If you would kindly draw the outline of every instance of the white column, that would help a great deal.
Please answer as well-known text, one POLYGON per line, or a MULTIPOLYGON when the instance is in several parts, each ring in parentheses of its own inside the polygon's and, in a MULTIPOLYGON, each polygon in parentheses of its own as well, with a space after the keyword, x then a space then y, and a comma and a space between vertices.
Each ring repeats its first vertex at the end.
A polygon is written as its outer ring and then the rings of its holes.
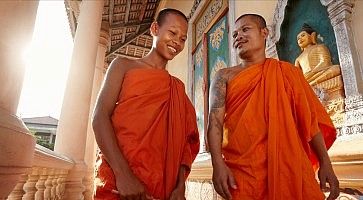
POLYGON ((30 135, 28 130, 20 118, 17 117, 16 114, 22 87, 25 69, 24 59, 22 55, 26 46, 30 44, 32 38, 38 5, 38 1, 3 1, 0 1, 0 57, 0 199, 5 199, 10 193, 20 179, 20 175, 26 172, 32 165, 35 142, 34 137, 30 135))
POLYGON ((229 0, 228 3, 229 10, 228 11, 228 21, 229 27, 228 25, 229 32, 228 30, 229 46, 229 52, 230 66, 235 66, 239 63, 238 59, 239 60, 238 54, 237 54, 235 49, 233 46, 233 36, 234 26, 236 18, 235 13, 235 0, 229 0))
POLYGON ((58 126, 56 142, 55 147, 55 151, 70 158, 75 162, 75 166, 71 170, 67 178, 66 183, 65 199, 83 199, 82 193, 84 189, 82 181, 86 173, 86 166, 84 160, 87 136, 87 128, 89 119, 89 109, 92 91, 95 68, 95 63, 97 54, 99 37, 101 25, 104 1, 82 1, 80 11, 77 28, 74 41, 74 46, 68 80, 65 92, 61 114, 58 126))
POLYGON ((94 78, 93 83, 92 98, 91 96, 90 110, 87 134, 87 138, 85 158, 85 162, 87 166, 87 173, 83 181, 86 187, 86 191, 84 193, 85 200, 89 200, 93 198, 94 174, 94 169, 96 157, 97 145, 95 141, 94 133, 92 127, 91 123, 91 119, 97 96, 102 84, 104 78, 105 72, 105 56, 110 44, 110 37, 109 24, 106 22, 102 22, 101 30, 98 47, 97 58, 96 62, 94 78))

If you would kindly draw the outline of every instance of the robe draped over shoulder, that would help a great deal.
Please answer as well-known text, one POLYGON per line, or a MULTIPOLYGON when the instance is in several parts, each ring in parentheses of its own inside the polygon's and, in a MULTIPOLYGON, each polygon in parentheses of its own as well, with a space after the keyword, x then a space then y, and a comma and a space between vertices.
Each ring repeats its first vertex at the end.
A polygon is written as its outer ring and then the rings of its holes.
POLYGON ((237 190, 230 189, 234 199, 258 199, 279 200, 286 199, 303 200, 307 199, 312 200, 325 199, 315 178, 314 169, 318 164, 317 159, 309 144, 314 135, 321 131, 328 149, 336 139, 336 131, 329 116, 305 79, 300 69, 288 63, 266 58, 264 63, 251 66, 242 71, 227 83, 226 110, 224 125, 224 142, 222 150, 226 163, 233 172, 238 186, 237 190))
MULTIPOLYGON (((148 194, 157 199, 167 199, 175 187, 180 165, 184 165, 190 168, 199 150, 199 137, 197 128, 195 111, 190 101, 186 95, 183 83, 178 79, 170 75, 167 71, 158 69, 152 69, 138 68, 129 70, 125 75, 117 104, 115 108, 111 119, 113 128, 117 139, 118 145, 133 172, 144 185, 148 194)), ((115 178, 112 170, 101 153, 97 162, 97 178, 100 183, 97 187, 95 199, 119 199, 119 196, 110 192, 113 190, 117 190, 115 184, 115 178)))

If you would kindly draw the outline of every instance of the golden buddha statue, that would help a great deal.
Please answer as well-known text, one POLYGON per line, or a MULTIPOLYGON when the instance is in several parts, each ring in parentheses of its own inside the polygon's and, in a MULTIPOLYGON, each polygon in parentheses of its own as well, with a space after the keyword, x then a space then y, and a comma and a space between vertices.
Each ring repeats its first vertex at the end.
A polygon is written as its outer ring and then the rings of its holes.
POLYGON ((300 68, 301 68, 306 79, 312 87, 316 90, 323 91, 330 94, 329 100, 340 96, 344 96, 343 88, 343 84, 341 74, 340 65, 333 65, 331 61, 331 56, 328 48, 323 44, 317 44, 317 35, 316 31, 311 28, 308 24, 304 24, 300 32, 297 36, 297 42, 302 51, 302 52, 295 61, 295 65, 300 68))

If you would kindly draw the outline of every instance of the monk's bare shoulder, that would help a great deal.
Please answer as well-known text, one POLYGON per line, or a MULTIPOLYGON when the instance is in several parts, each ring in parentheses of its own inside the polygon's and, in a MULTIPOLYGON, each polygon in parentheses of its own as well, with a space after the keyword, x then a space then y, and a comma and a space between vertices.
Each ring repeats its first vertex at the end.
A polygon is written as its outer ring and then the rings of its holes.
POLYGON ((120 75, 124 74, 125 73, 129 70, 133 68, 135 66, 136 62, 137 61, 128 58, 120 57, 116 57, 111 63, 109 68, 110 68, 109 70, 120 75))

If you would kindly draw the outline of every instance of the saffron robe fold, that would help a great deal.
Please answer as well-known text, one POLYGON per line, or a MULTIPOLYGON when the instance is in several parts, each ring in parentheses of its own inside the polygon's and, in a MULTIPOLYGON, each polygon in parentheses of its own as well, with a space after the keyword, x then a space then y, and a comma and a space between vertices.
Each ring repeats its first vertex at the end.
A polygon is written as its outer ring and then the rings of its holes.
POLYGON ((309 141, 320 131, 323 135, 327 149, 331 146, 336 138, 336 131, 329 116, 305 79, 300 69, 288 63, 266 58, 264 63, 251 66, 242 71, 227 83, 226 112, 224 126, 224 142, 222 150, 226 163, 231 169, 237 182, 238 190, 231 189, 233 199, 243 200, 256 199, 281 200, 285 199, 304 200, 310 200, 325 199, 315 178, 313 166, 317 166, 317 159, 309 145, 309 141))
MULTIPOLYGON (((186 95, 183 83, 178 79, 170 75, 167 71, 158 69, 152 69, 139 68, 129 70, 125 75, 118 101, 112 116, 112 123, 119 147, 133 172, 144 185, 148 194, 157 199, 167 199, 173 190, 175 188, 180 166, 184 165, 190 168, 199 150, 199 136, 196 123, 196 117, 194 108, 186 95)), ((117 189, 115 185, 115 178, 112 170, 101 153, 97 162, 97 179, 103 184, 98 184, 95 199, 119 199, 119 195, 112 194, 111 191, 117 189)))

